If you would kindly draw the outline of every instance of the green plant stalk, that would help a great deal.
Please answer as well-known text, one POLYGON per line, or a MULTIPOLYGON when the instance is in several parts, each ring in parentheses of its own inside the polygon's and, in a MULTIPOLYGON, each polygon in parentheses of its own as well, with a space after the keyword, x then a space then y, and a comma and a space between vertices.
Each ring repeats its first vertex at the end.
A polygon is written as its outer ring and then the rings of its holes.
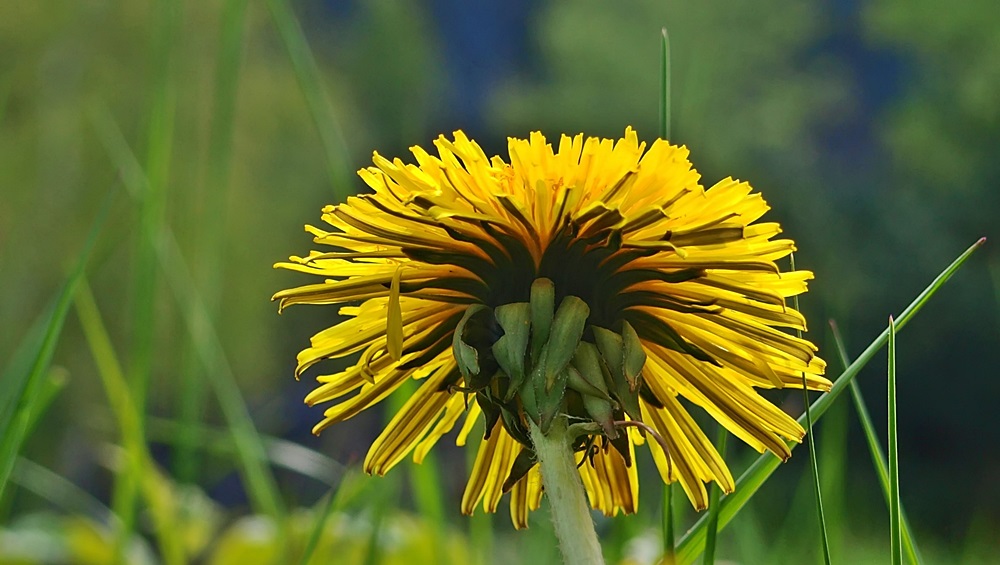
MULTIPOLYGON (((660 139, 669 140, 671 129, 671 87, 670 64, 671 58, 669 36, 665 26, 661 30, 661 48, 660 121, 660 139)), ((662 487, 662 499, 661 532, 665 561, 671 564, 675 548, 675 538, 673 508, 673 483, 665 483, 662 487)), ((664 455, 669 458, 669 454, 664 455)))
MULTIPOLYGON (((166 224, 155 239, 157 256, 160 268, 180 308, 183 319, 197 347, 195 352, 212 378, 208 379, 219 402, 223 415, 232 434, 240 466, 240 472, 246 482, 248 494, 255 509, 270 516, 276 524, 280 524, 278 546, 283 549, 287 540, 285 513, 274 478, 266 464, 266 453, 262 442, 248 413, 234 374, 199 291, 196 287, 172 230, 166 224)), ((131 196, 138 198, 146 188, 146 177, 109 113, 103 107, 93 114, 94 125, 113 162, 121 171, 131 196)))
MULTIPOLYGON (((173 42, 179 22, 179 5, 171 0, 160 0, 154 12, 151 49, 154 87, 149 115, 145 168, 147 172, 148 185, 142 196, 139 208, 139 230, 133 283, 132 342, 130 350, 132 354, 128 371, 128 380, 139 417, 136 423, 140 435, 144 435, 145 408, 152 367, 153 346, 155 337, 155 311, 157 292, 156 257, 152 235, 158 233, 164 222, 165 205, 173 137, 176 93, 171 71, 173 42)), ((139 478, 127 471, 116 476, 112 496, 112 508, 123 524, 123 533, 116 548, 116 557, 122 560, 125 548, 119 544, 127 543, 135 526, 139 478)))
MULTIPOLYGON (((444 516, 443 494, 440 484, 436 459, 433 451, 426 454, 421 464, 414 463, 407 466, 406 471, 413 494, 417 512, 428 520, 433 535, 437 541, 432 546, 436 549, 443 546, 444 516)), ((385 424, 405 405, 406 401, 418 388, 417 383, 408 378, 388 399, 389 403, 385 419, 385 424)), ((442 555, 435 558, 441 560, 442 555)))
MULTIPOLYGON (((348 468, 329 456, 300 444, 265 434, 258 434, 265 447, 269 462, 274 465, 333 487, 342 480, 348 468)), ((226 456, 230 456, 238 452, 232 441, 232 432, 226 429, 197 424, 196 429, 196 440, 195 447, 201 451, 226 456)), ((173 446, 177 443, 182 424, 178 421, 153 417, 148 417, 147 426, 147 438, 151 441, 173 446)))
POLYGON ((893 319, 890 315, 889 320, 888 350, 888 465, 890 493, 889 498, 890 532, 890 555, 892 565, 901 565, 902 559, 900 536, 900 496, 899 491, 896 401, 896 366, 895 359, 896 327, 893 319))
MULTIPOLYGON (((724 528, 740 511, 779 466, 781 460, 765 452, 759 456, 739 478, 734 492, 722 499, 719 520, 720 528, 724 528)), ((889 329, 885 329, 836 380, 830 392, 819 397, 811 406, 814 421, 818 421, 831 405, 847 388, 860 371, 886 343, 889 329)), ((987 239, 981 238, 964 252, 935 278, 907 307, 896 321, 896 332, 900 331, 919 311, 926 303, 954 274, 987 239)), ((704 550, 707 531, 707 516, 703 516, 682 538, 677 551, 677 563, 690 564, 704 550)), ((794 449, 797 443, 787 442, 789 449, 794 449)), ((804 420, 804 415, 798 419, 801 425, 804 420)))
POLYGON ((673 483, 664 483, 662 490, 661 536, 664 555, 663 561, 668 564, 673 564, 675 557, 675 538, 673 499, 673 483))
POLYGON ((818 434, 823 439, 818 445, 817 453, 820 466, 822 485, 824 496, 824 508, 826 515, 832 553, 843 549, 846 496, 850 487, 846 484, 847 478, 847 470, 849 415, 850 406, 845 400, 834 404, 828 412, 818 434))
MULTIPOLYGON (((818 461, 813 432, 813 422, 811 411, 809 394, 807 383, 806 373, 802 371, 802 390, 803 396, 806 437, 808 447, 818 521, 820 529, 824 561, 825 565, 831 565, 832 561, 828 533, 824 509, 818 461)), ((793 304, 796 311, 801 312, 798 295, 794 295, 793 304)), ((796 271, 794 253, 790 257, 790 267, 792 271, 796 271)), ((801 331, 796 331, 800 340, 803 336, 801 331)))
MULTIPOLYGON (((194 261, 208 312, 212 320, 217 319, 225 259, 223 251, 231 166, 233 126, 243 47, 247 0, 227 0, 223 9, 219 51, 217 56, 208 153, 201 193, 205 197, 204 215, 196 241, 194 261)), ((181 355, 179 419, 182 425, 175 449, 174 462, 174 475, 180 483, 195 482, 198 470, 198 459, 195 446, 197 427, 206 409, 207 399, 204 373, 200 371, 193 344, 187 340, 181 355)))
POLYGON ((319 516, 315 523, 299 561, 299 565, 308 565, 319 542, 335 503, 336 495, 336 489, 331 487, 324 500, 320 501, 316 506, 323 505, 319 512, 319 516))
MULTIPOLYGON (((706 544, 703 562, 706 565, 712 565, 715 561, 715 554, 717 539, 718 526, 719 504, 720 497, 722 490, 717 483, 713 483, 709 497, 709 514, 708 518, 706 544)), ((728 436, 728 431, 723 427, 719 425, 716 443, 716 448, 721 458, 725 458, 726 445, 728 436)))
MULTIPOLYGON (((493 554, 493 537, 494 533, 493 524, 493 514, 485 512, 478 512, 469 516, 469 536, 471 544, 482 563, 491 563, 490 558, 493 554)), ((466 476, 470 476, 476 459, 476 449, 465 449, 466 457, 466 476)), ((482 437, 485 425, 483 419, 478 419, 468 437, 473 438, 482 437)))
MULTIPOLYGON (((150 508, 160 549, 166 563, 180 564, 185 562, 183 544, 176 521, 176 511, 173 498, 164 486, 165 480, 159 475, 145 442, 139 422, 141 417, 108 335, 92 293, 86 280, 81 279, 76 295, 76 310, 110 404, 120 430, 125 458, 122 475, 126 475, 143 494, 150 508)), ((132 529, 122 520, 120 535, 116 545, 116 559, 124 563, 126 546, 131 541, 132 529)))
POLYGON ((110 509, 94 496, 57 473, 39 464, 19 456, 10 480, 69 514, 86 516, 99 523, 108 524, 120 528, 120 524, 110 509))
POLYGON ((348 153, 345 138, 332 110, 322 82, 321 74, 301 27, 288 0, 268 0, 267 5, 279 34, 285 46, 320 137, 326 159, 329 178, 334 190, 334 196, 342 202, 352 192, 348 189, 351 185, 348 162, 348 153))
POLYGON ((0 421, 0 500, 3 495, 18 454, 32 422, 39 402, 43 399, 44 377, 52 358, 77 286, 83 275, 85 267, 110 210, 113 200, 114 192, 110 190, 92 224, 83 246, 69 275, 56 295, 50 310, 39 330, 37 344, 30 334, 24 352, 25 359, 30 359, 30 367, 22 376, 15 374, 4 380, 4 389, 9 396, 2 415, 6 421, 0 421))
POLYGON ((602 552, 586 498, 585 492, 571 447, 567 424, 564 416, 559 416, 553 422, 548 434, 543 434, 536 424, 529 419, 530 434, 540 468, 545 495, 549 503, 552 521, 564 560, 565 565, 600 565, 604 563, 602 552))
MULTIPOLYGON (((865 434, 874 467, 877 473, 887 506, 890 498, 889 479, 886 458, 881 446, 879 439, 859 386, 856 382, 852 382, 850 386, 853 401, 865 434)), ((900 520, 902 544, 910 563, 919 564, 923 561, 910 527, 905 508, 900 504, 900 520)), ((832 330, 840 359, 846 369, 851 363, 836 323, 831 321, 832 330)))

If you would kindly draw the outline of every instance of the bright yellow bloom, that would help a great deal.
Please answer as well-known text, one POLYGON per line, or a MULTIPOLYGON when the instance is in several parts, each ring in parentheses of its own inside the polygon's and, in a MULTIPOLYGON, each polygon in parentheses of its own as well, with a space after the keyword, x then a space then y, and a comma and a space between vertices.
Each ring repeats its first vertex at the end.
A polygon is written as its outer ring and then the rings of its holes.
POLYGON ((728 493, 735 485, 727 466, 688 411, 695 405, 759 452, 768 449, 783 459, 791 455, 784 440, 800 440, 805 433, 795 420, 760 396, 754 388, 801 388, 803 372, 810 389, 830 389, 814 345, 788 332, 805 329, 805 319, 784 300, 805 291, 810 271, 781 272, 775 262, 795 250, 792 240, 778 238, 778 223, 755 223, 769 208, 748 184, 727 178, 704 190, 684 148, 659 139, 648 149, 630 128, 620 140, 562 136, 555 152, 540 133, 509 141, 510 162, 488 156, 461 132, 435 140, 438 157, 414 146, 415 165, 374 155, 374 165, 358 173, 373 191, 324 208, 322 218, 333 230, 306 226, 316 243, 330 247, 275 266, 325 277, 325 281, 276 293, 281 308, 296 303, 339 304, 345 320, 316 334, 298 357, 297 377, 319 361, 361 355, 346 371, 316 377, 320 384, 305 400, 309 404, 332 402, 314 433, 371 407, 411 377, 423 383, 372 444, 364 470, 382 475, 411 453, 418 463, 441 437, 458 426, 457 444, 464 445, 476 420, 485 419, 487 426, 461 506, 469 514, 480 502, 491 513, 508 489, 514 526, 525 527, 528 511, 540 505, 541 483, 527 428, 528 417, 543 427, 556 415, 565 413, 581 432, 574 446, 591 505, 607 514, 635 512, 639 498, 633 446, 647 444, 664 481, 679 481, 696 509, 707 506, 706 483, 714 480, 728 493), (641 420, 657 430, 669 447, 669 461, 659 445, 619 421, 641 420))

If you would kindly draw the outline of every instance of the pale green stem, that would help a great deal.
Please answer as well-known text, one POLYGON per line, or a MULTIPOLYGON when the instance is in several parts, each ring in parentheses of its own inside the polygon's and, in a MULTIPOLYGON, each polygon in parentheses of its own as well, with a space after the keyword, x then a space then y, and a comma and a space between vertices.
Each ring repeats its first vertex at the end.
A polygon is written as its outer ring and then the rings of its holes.
POLYGON ((570 444, 572 439, 569 435, 565 417, 557 417, 552 424, 548 434, 543 434, 539 428, 529 420, 531 437, 540 467, 545 494, 549 502, 551 517, 565 563, 569 565, 603 565, 604 559, 587 502, 584 489, 570 444))

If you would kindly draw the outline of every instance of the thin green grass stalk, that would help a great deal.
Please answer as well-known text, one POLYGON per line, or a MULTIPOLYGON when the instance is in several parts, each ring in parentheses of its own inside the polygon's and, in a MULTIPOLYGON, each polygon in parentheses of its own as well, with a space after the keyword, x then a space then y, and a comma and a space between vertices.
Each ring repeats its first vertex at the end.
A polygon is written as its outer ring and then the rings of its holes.
MULTIPOLYGON (((803 397, 806 434, 815 498, 818 521, 820 529, 824 561, 825 565, 831 565, 832 561, 822 493, 818 462, 813 431, 813 421, 811 413, 810 400, 807 384, 806 373, 802 372, 803 397)), ((793 306, 797 312, 801 312, 798 295, 794 295, 793 300, 793 306)), ((792 271, 796 271, 794 253, 790 257, 790 267, 792 271)), ((800 340, 803 336, 801 331, 797 329, 796 333, 800 340)))
MULTIPOLYGON (((183 544, 176 518, 175 501, 165 480, 158 472, 146 445, 137 404, 115 353, 95 300, 87 282, 84 277, 79 283, 75 298, 76 311, 95 362, 112 411, 116 419, 122 439, 124 462, 120 475, 126 475, 144 497, 153 518, 155 533, 164 561, 170 564, 180 564, 186 561, 183 544)), ((115 553, 117 562, 125 562, 125 551, 132 536, 133 528, 116 513, 121 525, 115 553)))
POLYGON ((33 332, 25 342, 24 359, 30 359, 30 363, 23 364, 25 371, 17 371, 5 376, 3 390, 6 400, 2 405, 11 407, 2 411, 0 423, 0 498, 1 500, 18 454, 23 443, 40 402, 44 399, 44 381, 71 303, 76 288, 82 278, 86 264, 108 215, 114 196, 113 190, 106 197, 91 226, 82 248, 69 275, 57 294, 37 334, 33 332))
POLYGON ((95 497, 61 475, 39 464, 22 457, 18 457, 11 477, 12 482, 40 497, 68 514, 87 516, 99 524, 120 524, 117 518, 108 507, 95 497))
POLYGON ((661 30, 661 74, 660 95, 661 99, 660 118, 660 137, 668 141, 671 131, 671 87, 670 64, 671 56, 670 49, 669 36, 665 26, 661 30))
MULTIPOLYGON (((668 30, 664 26, 661 30, 661 41, 660 126, 660 139, 669 140, 671 129, 671 107, 670 48, 668 30)), ((662 488, 662 499, 661 532, 665 563, 672 563, 674 559, 675 543, 675 533, 673 511, 673 483, 665 483, 662 488)), ((666 454, 669 463, 670 454, 666 454)))
MULTIPOLYGON (((130 360, 128 371, 128 380, 139 417, 135 424, 143 436, 145 408, 152 368, 156 324, 155 313, 158 281, 154 243, 151 236, 159 231, 164 222, 168 176, 173 140, 175 105, 175 91, 171 69, 172 50, 179 19, 179 5, 171 0, 161 0, 154 11, 151 48, 154 86, 148 120, 145 161, 148 183, 147 190, 143 192, 139 207, 139 230, 133 284, 130 360)), ((135 526, 139 478, 129 472, 117 474, 112 493, 112 508, 123 524, 123 534, 119 541, 126 544, 135 526)), ((124 546, 118 546, 116 555, 122 560, 124 546)))
POLYGON ((900 532, 900 504, 898 466, 898 454, 896 416, 896 364, 895 360, 896 326, 891 315, 889 319, 888 351, 888 466, 890 489, 889 513, 890 517, 890 553, 892 565, 901 565, 902 559, 900 532))
POLYGON ((256 509, 274 518, 276 523, 284 524, 285 510, 273 475, 266 464, 266 453, 262 441, 250 416, 235 376, 225 354, 223 346, 192 278, 175 237, 172 232, 164 232, 161 237, 157 249, 162 271, 181 311, 182 316, 196 346, 196 352, 204 365, 205 371, 213 377, 209 379, 233 437, 238 453, 244 478, 247 482, 248 491, 256 509))
MULTIPOLYGON (((209 315, 213 321, 217 319, 225 256, 223 252, 228 190, 230 177, 234 118, 243 50, 247 0, 227 0, 222 11, 219 49, 217 54, 208 151, 201 193, 205 199, 204 214, 196 241, 194 262, 209 315)), ((174 474, 179 483, 195 482, 199 464, 195 446, 197 425, 202 419, 207 403, 205 376, 198 365, 193 343, 186 341, 181 355, 179 420, 182 424, 174 454, 174 474)))
MULTIPOLYGON (((738 479, 735 491, 722 499, 720 506, 719 527, 724 528, 740 511, 779 466, 781 460, 765 452, 760 455, 738 479)), ((888 330, 886 328, 836 380, 830 392, 819 397, 811 406, 813 421, 818 421, 831 405, 847 388, 860 371, 888 341, 888 330)), ((896 320, 896 332, 900 331, 926 303, 954 274, 985 241, 983 237, 971 246, 933 280, 907 307, 896 320)), ((690 564, 704 550, 707 531, 707 516, 703 516, 684 536, 677 548, 677 563, 690 564)), ((789 449, 794 449, 797 443, 787 442, 789 449)), ((803 425, 804 416, 798 422, 803 425)))
MULTIPOLYGON (((888 505, 890 496, 889 479, 886 458, 862 393, 857 382, 851 382, 850 387, 853 401, 866 438, 874 467, 877 473, 884 496, 888 505)), ((901 503, 900 508, 900 520, 902 543, 905 552, 910 563, 920 565, 923 561, 913 535, 905 509, 901 503)), ((831 320, 831 328, 841 362, 846 369, 851 363, 837 324, 831 320)))
POLYGON ((363 562, 366 565, 379 565, 382 561, 382 543, 380 543, 385 520, 389 512, 391 502, 398 498, 399 485, 397 475, 390 475, 381 479, 386 483, 386 486, 375 499, 371 521, 372 527, 369 537, 363 562))
POLYGON ((319 502, 316 506, 323 506, 319 510, 319 516, 315 523, 299 561, 299 565, 308 565, 317 546, 321 538, 327 522, 332 512, 336 498, 336 488, 331 488, 328 492, 324 499, 319 502))
MULTIPOLYGON (((257 434, 264 445, 270 464, 290 471, 332 487, 342 481, 348 468, 339 462, 320 452, 291 441, 265 434, 257 434)), ((232 432, 226 429, 199 424, 194 429, 196 435, 195 448, 203 452, 224 456, 239 454, 232 440, 232 432)), ((147 438, 152 441, 174 446, 179 440, 179 434, 184 424, 176 420, 152 417, 148 417, 147 428, 147 438)))
MULTIPOLYGON (((709 512, 706 536, 706 543, 703 562, 706 565, 710 565, 715 563, 715 555, 717 539, 718 527, 719 501, 722 490, 716 482, 712 485, 709 497, 709 512)), ((716 448, 721 458, 725 458, 726 445, 728 436, 728 431, 722 426, 718 426, 716 444, 716 448)))
POLYGON ((841 553, 844 549, 846 496, 851 488, 846 484, 847 476, 849 413, 850 405, 845 401, 833 404, 826 416, 819 433, 822 437, 817 450, 824 497, 824 506, 830 538, 831 552, 841 553))
POLYGON ((322 77, 302 29, 288 0, 268 0, 267 4, 273 20, 284 44, 322 142, 327 164, 328 175, 337 200, 344 201, 351 192, 348 188, 351 184, 347 145, 338 121, 332 109, 322 81, 322 77))
MULTIPOLYGON (((169 226, 165 226, 155 238, 157 257, 160 269, 179 306, 182 317, 196 347, 195 351, 205 370, 212 378, 208 379, 219 402, 223 415, 231 432, 248 493, 255 510, 270 516, 276 524, 280 524, 279 548, 284 546, 287 539, 285 512, 274 477, 266 463, 266 451, 247 410, 234 374, 226 357, 221 341, 173 233, 169 226)), ((100 107, 93 117, 96 129, 112 161, 121 171, 131 195, 138 197, 146 187, 144 174, 109 113, 100 107)))
MULTIPOLYGON (((494 539, 493 520, 493 514, 485 512, 475 512, 468 518, 470 544, 475 550, 482 563, 491 564, 490 558, 493 554, 494 539)), ((476 456, 476 449, 464 449, 466 456, 466 463, 465 476, 471 476, 476 456)), ((482 437, 485 425, 482 418, 474 424, 472 431, 468 434, 468 438, 477 438, 482 437)), ((542 520, 543 525, 550 521, 542 520)), ((533 526, 529 531, 537 529, 533 526)))
MULTIPOLYGON (((413 463, 407 466, 407 473, 417 512, 426 520, 438 542, 434 544, 435 549, 442 546, 445 525, 443 497, 437 463, 434 452, 429 452, 421 464, 413 463)), ((386 423, 403 407, 407 400, 417 390, 417 384, 412 379, 406 381, 388 399, 388 409, 386 413, 386 423)))

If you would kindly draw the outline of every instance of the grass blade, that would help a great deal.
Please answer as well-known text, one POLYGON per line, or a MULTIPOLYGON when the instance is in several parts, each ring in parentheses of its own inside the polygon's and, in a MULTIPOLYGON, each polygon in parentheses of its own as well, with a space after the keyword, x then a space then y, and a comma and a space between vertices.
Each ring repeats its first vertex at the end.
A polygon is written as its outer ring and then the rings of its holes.
POLYGON ((898 454, 896 416, 896 380, 895 345, 896 327, 891 315, 889 321, 888 348, 888 451, 889 493, 890 535, 891 548, 890 553, 892 565, 901 565, 902 559, 900 537, 900 504, 898 466, 898 454))
MULTIPOLYGON (((335 485, 343 480, 347 467, 327 455, 294 442, 264 434, 258 434, 264 446, 270 464, 291 471, 329 486, 335 485)), ((238 453, 232 439, 232 431, 196 423, 195 432, 196 441, 193 446, 197 449, 214 455, 231 456, 238 453)), ((179 421, 153 417, 148 419, 147 436, 150 440, 168 445, 176 445, 179 440, 180 432, 185 424, 179 421)))
MULTIPOLYGON (((669 139, 670 133, 671 108, 670 81, 670 48, 668 30, 664 26, 661 30, 660 107, 660 138, 665 140, 669 139)), ((675 536, 673 504, 673 483, 665 483, 662 488, 662 507, 661 523, 663 551, 665 556, 664 561, 668 563, 673 562, 675 547, 675 536)))
POLYGON ((322 508, 308 539, 305 547, 299 561, 299 565, 308 565, 309 562, 322 536, 323 531, 334 506, 336 495, 336 488, 331 488, 322 503, 322 508))
MULTIPOLYGON (((818 516, 824 560, 825 565, 831 565, 832 561, 830 549, 829 537, 824 509, 818 461, 813 432, 813 422, 810 398, 807 384, 806 373, 802 372, 802 386, 806 434, 816 507, 818 516)), ((801 312, 798 295, 794 295, 793 304, 796 311, 801 312)), ((792 271, 796 271, 794 254, 790 254, 790 267, 792 271)), ((803 333, 799 330, 796 335, 801 339, 803 333)))
POLYGON ((327 163, 328 173, 336 198, 342 202, 350 193, 351 182, 348 163, 348 153, 345 138, 332 110, 322 82, 321 73, 310 49, 304 33, 290 5, 288 0, 268 0, 267 4, 273 20, 284 44, 321 139, 327 163))
MULTIPOLYGON (((226 258, 223 252, 227 213, 227 200, 230 177, 234 117, 243 48, 247 0, 226 0, 223 8, 219 50, 217 55, 208 152, 201 194, 204 194, 204 221, 199 222, 194 262, 210 317, 216 319, 222 284, 222 270, 226 258)), ((198 462, 194 444, 197 440, 196 429, 205 412, 208 398, 206 392, 205 375, 197 364, 193 344, 188 340, 181 355, 179 420, 182 424, 173 458, 175 478, 181 483, 194 482, 198 472, 198 462)))
MULTIPOLYGON (((139 410, 111 342, 93 295, 86 280, 81 279, 74 304, 113 413, 116 419, 122 439, 125 462, 122 475, 115 483, 127 483, 144 496, 152 515, 158 543, 165 562, 171 564, 180 564, 185 562, 183 541, 178 534, 181 530, 176 523, 177 514, 173 497, 165 479, 158 472, 146 445, 139 410)), ((123 561, 127 544, 131 538, 133 527, 116 514, 121 526, 116 551, 119 563, 123 561)))
MULTIPOLYGON (((285 510, 280 498, 274 477, 267 465, 266 451, 250 416, 233 372, 200 292, 196 286, 173 232, 168 226, 164 226, 155 239, 158 264, 175 298, 199 359, 207 373, 212 375, 209 381, 218 400, 224 417, 231 432, 248 493, 255 510, 273 517, 275 523, 285 525, 285 510)), ((145 176, 109 113, 105 110, 94 114, 95 126, 112 160, 121 171, 131 195, 140 196, 146 185, 145 176)), ((282 528, 280 546, 286 533, 282 528)))
MULTIPOLYGON (((864 432, 875 469, 877 474, 888 506, 890 496, 889 477, 885 454, 882 449, 876 430, 857 382, 852 382, 850 386, 853 400, 864 432)), ((904 550, 910 563, 919 564, 923 562, 916 544, 904 507, 900 505, 900 515, 901 539, 904 550)), ((832 331, 840 359, 845 367, 851 364, 842 338, 836 323, 831 321, 832 331)))
POLYGON ((93 222, 84 244, 69 275, 56 296, 40 332, 38 341, 28 341, 27 356, 31 361, 27 372, 12 374, 10 380, 5 379, 4 389, 13 403, 9 412, 5 409, 5 421, 0 421, 0 499, 3 494, 17 457, 34 417, 33 413, 43 399, 44 377, 48 369, 76 288, 82 278, 86 264, 108 215, 113 199, 114 192, 110 191, 93 222))
MULTIPOLYGON (((718 528, 719 502, 720 496, 722 491, 718 484, 713 484, 709 496, 709 511, 703 563, 707 565, 712 565, 715 561, 715 553, 718 528)), ((725 457, 726 444, 728 436, 728 432, 724 427, 719 426, 716 444, 716 448, 721 458, 725 457)))
POLYGON ((660 137, 668 141, 671 131, 671 89, 670 66, 670 49, 669 36, 665 26, 661 30, 661 73, 660 96, 661 103, 660 114, 660 137))
MULTIPOLYGON (((718 526, 723 529, 746 504, 778 467, 782 461, 766 452, 758 457, 738 479, 735 491, 722 499, 718 526)), ((887 342, 889 329, 885 329, 836 380, 830 392, 818 398, 811 406, 813 421, 818 421, 830 406, 846 389, 861 370, 887 342)), ((964 252, 935 278, 902 312, 896 322, 896 331, 900 331, 986 240, 981 238, 964 252)), ((707 533, 707 516, 703 516, 684 536, 679 543, 676 557, 677 563, 690 564, 704 550, 707 533)), ((789 442, 789 448, 794 450, 795 443, 789 442)), ((804 421, 804 416, 799 418, 800 424, 804 421)))
POLYGON ((97 522, 104 524, 116 524, 117 518, 110 509, 94 496, 57 473, 43 466, 22 457, 18 457, 10 480, 66 512, 79 515, 87 516, 97 522))

